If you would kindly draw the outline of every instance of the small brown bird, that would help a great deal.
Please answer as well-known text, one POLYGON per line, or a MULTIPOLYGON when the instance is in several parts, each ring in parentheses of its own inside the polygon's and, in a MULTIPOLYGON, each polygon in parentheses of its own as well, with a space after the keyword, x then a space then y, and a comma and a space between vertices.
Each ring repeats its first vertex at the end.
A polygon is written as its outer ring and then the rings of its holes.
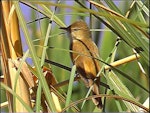
MULTIPOLYGON (((74 51, 70 53, 73 64, 75 64, 77 68, 77 72, 79 73, 81 78, 85 84, 88 88, 93 85, 92 92, 93 95, 99 95, 100 91, 99 90, 100 77, 96 77, 98 73, 100 70, 100 65, 98 60, 94 59, 95 58, 99 58, 98 49, 94 42, 92 40, 90 31, 87 25, 84 21, 80 20, 81 21, 77 21, 66 28, 62 27, 60 28, 65 30, 69 33, 70 41, 71 41, 70 46, 70 50, 74 51), (93 80, 96 78, 96 81, 93 80)), ((99 108, 102 108, 102 104, 100 96, 99 98, 92 99, 94 104, 99 108)))

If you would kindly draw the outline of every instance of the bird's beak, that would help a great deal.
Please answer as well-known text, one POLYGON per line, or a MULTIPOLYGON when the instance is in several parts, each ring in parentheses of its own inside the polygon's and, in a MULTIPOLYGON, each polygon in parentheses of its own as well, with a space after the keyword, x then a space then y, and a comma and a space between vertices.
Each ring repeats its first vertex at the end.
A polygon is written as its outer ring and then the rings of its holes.
POLYGON ((69 29, 66 27, 61 27, 59 28, 67 31, 69 29))

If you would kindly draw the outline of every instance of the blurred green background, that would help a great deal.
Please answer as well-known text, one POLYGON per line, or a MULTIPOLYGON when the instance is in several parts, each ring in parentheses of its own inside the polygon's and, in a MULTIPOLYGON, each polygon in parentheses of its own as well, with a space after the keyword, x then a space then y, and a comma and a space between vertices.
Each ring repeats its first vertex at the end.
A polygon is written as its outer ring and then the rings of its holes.
MULTIPOLYGON (((98 19, 94 17, 95 16, 90 17, 89 13, 87 13, 73 9, 60 7, 57 7, 56 11, 54 15, 62 21, 67 26, 76 21, 77 20, 81 19, 85 20, 91 29, 92 36, 93 40, 97 45, 99 49, 100 56, 104 61, 108 58, 112 51, 115 46, 116 41, 118 37, 116 34, 107 27, 98 19)), ((71 68, 72 67, 72 63, 70 59, 69 48, 70 43, 67 34, 60 34, 65 31, 59 29, 60 26, 54 22, 52 22, 52 25, 47 46, 52 48, 47 48, 47 57, 48 59, 61 64, 67 66, 71 68)), ((29 7, 21 3, 20 4, 25 20, 26 18, 26 23, 31 22, 27 26, 29 30, 30 36, 32 39, 39 57, 41 56, 42 52, 43 45, 47 30, 48 25, 50 21, 49 18, 39 19, 39 18, 46 17, 29 7), (37 21, 33 20, 40 19, 37 21)), ((138 3, 131 7, 131 4, 133 4, 133 0, 127 0, 123 1, 119 0, 109 0, 113 3, 112 6, 115 5, 114 10, 108 2, 103 2, 107 7, 115 11, 115 6, 121 11, 117 13, 119 13, 124 16, 125 16, 128 11, 130 12, 129 16, 128 16, 131 20, 136 21, 143 23, 148 24, 149 20, 149 15, 146 14, 143 7, 148 7, 149 1, 147 0, 138 0, 144 4, 141 8, 138 3)), ((144 87, 148 89, 149 87, 149 66, 148 62, 141 57, 138 61, 142 64, 143 69, 145 70, 146 74, 143 74, 141 71, 137 61, 130 62, 122 65, 117 68, 135 80, 144 87)), ((146 100, 149 95, 149 93, 140 88, 134 83, 119 73, 114 71, 117 76, 130 92, 133 96, 138 102, 142 103, 146 100)), ((115 54, 114 60, 117 60, 133 55, 133 48, 124 41, 122 40, 117 47, 115 54)), ((75 82, 73 86, 73 91, 71 100, 74 101, 84 98, 88 90, 81 81, 79 82, 75 82)), ((122 101, 117 101, 118 100, 108 98, 106 101, 106 106, 105 111, 128 111, 128 109, 122 101), (118 102, 119 102, 120 106, 119 108, 118 102)), ((70 78, 70 72, 57 66, 51 65, 52 72, 53 72, 58 82, 58 83, 70 78)), ((91 101, 87 101, 81 112, 87 111, 92 112, 95 107, 91 101)), ((72 0, 72 1, 66 0, 68 1, 61 1, 61 4, 63 4, 75 7, 82 7, 78 3, 72 0)), ((145 46, 149 43, 147 38, 142 33, 142 36, 136 28, 136 31, 143 37, 142 39, 145 46)), ((21 34, 23 42, 22 42, 25 52, 28 47, 27 47, 22 30, 21 29, 21 34)), ((105 76, 101 76, 101 81, 109 85, 108 81, 105 76)), ((81 2, 89 9, 90 5, 86 0, 81 2)), ((67 92, 68 85, 66 85, 61 87, 64 92, 67 92)), ((35 2, 31 4, 42 10, 39 4, 35 2)), ((46 5, 50 10, 54 11, 54 6, 50 6, 48 4, 46 5)), ((105 92, 105 87, 101 86, 101 93, 104 94, 105 92)), ((27 60, 29 64, 33 65, 30 58, 27 60)), ((142 28, 147 33, 149 28, 142 28)), ((108 94, 112 94, 112 90, 108 90, 108 94)), ((97 11, 96 7, 92 6, 93 10, 97 11)), ((80 109, 82 103, 77 105, 80 109)), ((132 40, 131 39, 132 43, 137 43, 132 40)), ((50 2, 55 2, 54 0, 50 2)), ((105 20, 103 16, 102 18, 105 20)), ((103 65, 103 63, 100 64, 103 65)), ((148 45, 147 48, 148 50, 148 45)))

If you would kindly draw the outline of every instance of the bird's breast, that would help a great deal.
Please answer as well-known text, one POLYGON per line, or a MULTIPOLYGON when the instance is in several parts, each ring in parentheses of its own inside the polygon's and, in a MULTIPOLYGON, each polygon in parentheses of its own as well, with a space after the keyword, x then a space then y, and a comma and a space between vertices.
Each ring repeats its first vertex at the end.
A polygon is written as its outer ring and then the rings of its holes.
POLYGON ((100 69, 99 61, 93 58, 97 56, 95 55, 99 53, 97 53, 99 51, 94 51, 98 49, 97 48, 91 40, 90 41, 86 41, 77 39, 78 40, 72 40, 70 47, 70 48, 72 51, 70 55, 71 55, 72 62, 76 65, 77 69, 78 72, 82 75, 87 77, 88 78, 95 78, 97 74, 100 69), (92 52, 97 52, 95 53, 92 52), (89 44, 91 45, 88 45, 89 44))

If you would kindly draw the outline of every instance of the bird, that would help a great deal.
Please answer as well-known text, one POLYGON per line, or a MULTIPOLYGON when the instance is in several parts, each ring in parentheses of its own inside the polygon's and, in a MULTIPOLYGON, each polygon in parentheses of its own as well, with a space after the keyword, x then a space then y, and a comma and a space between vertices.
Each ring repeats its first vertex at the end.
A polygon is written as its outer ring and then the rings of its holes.
MULTIPOLYGON (((98 48, 96 45, 92 40, 91 33, 89 28, 87 24, 83 20, 79 20, 66 27, 60 27, 60 29, 66 30, 68 34, 70 41, 70 50, 73 52, 70 52, 70 56, 72 61, 74 65, 76 65, 77 72, 78 72, 81 78, 81 79, 84 83, 87 88, 90 88, 93 84, 92 91, 92 95, 99 95, 100 93, 100 84, 99 86, 100 80, 100 76, 97 77, 97 75, 101 68, 99 61, 98 62, 99 54, 98 48)), ((97 97, 99 98, 92 98, 93 102, 98 108, 102 109, 102 102, 101 97, 97 97)))

